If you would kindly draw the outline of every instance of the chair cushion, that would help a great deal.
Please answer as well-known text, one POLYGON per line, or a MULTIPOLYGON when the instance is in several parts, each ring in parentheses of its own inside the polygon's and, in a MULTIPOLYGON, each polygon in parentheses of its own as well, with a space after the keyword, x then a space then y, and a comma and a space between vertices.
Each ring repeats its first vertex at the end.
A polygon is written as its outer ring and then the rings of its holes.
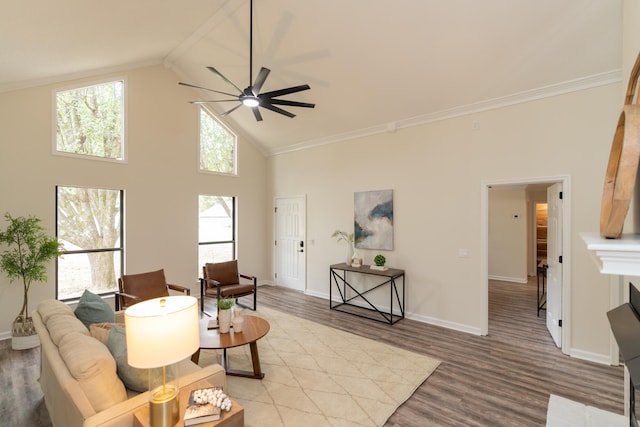
POLYGON ((121 290, 125 293, 137 296, 144 300, 166 296, 170 295, 169 294, 165 277, 164 270, 161 269, 156 271, 151 272, 127 275, 123 275, 121 278, 122 286, 121 290))
POLYGON ((88 330, 91 323, 115 322, 115 312, 101 297, 85 289, 74 312, 77 318, 81 320, 88 330))
MULTIPOLYGON (((254 288, 253 284, 236 284, 234 285, 221 286, 221 296, 230 298, 239 297, 251 294, 254 292, 254 288)), ((206 290, 207 295, 217 296, 217 292, 216 288, 206 290)))
POLYGON ((44 323, 46 324, 50 317, 54 315, 61 314, 74 316, 73 309, 66 304, 61 301, 52 299, 48 299, 44 300, 38 304, 37 309, 44 323))
POLYGON ((213 263, 209 263, 205 264, 206 274, 205 278, 218 281, 222 286, 227 285, 239 284, 239 278, 237 260, 232 260, 232 261, 213 263))
POLYGON ((127 394, 124 386, 116 374, 116 364, 108 349, 101 343, 92 337, 79 333, 74 332, 65 335, 60 341, 59 350, 60 354, 71 374, 77 381, 95 410, 97 412, 107 409, 118 403, 127 400, 127 394))

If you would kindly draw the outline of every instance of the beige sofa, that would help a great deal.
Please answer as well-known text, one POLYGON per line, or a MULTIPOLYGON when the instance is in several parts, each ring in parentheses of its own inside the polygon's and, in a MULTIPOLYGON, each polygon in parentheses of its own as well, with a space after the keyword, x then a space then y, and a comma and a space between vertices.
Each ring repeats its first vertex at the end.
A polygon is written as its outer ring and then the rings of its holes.
MULTIPOLYGON (((44 394, 45 403, 54 426, 59 427, 101 426, 118 427, 132 427, 134 412, 148 404, 149 392, 138 393, 125 389, 124 385, 116 373, 116 364, 107 347, 100 341, 92 336, 86 326, 75 317, 72 309, 62 302, 54 300, 47 300, 40 303, 32 315, 35 326, 41 342, 41 369, 39 381, 44 394)), ((226 377, 224 369, 217 364, 202 368, 187 359, 180 363, 179 387, 205 379, 214 385, 226 388, 226 377)), ((116 313, 116 322, 122 322, 123 312, 116 313)))

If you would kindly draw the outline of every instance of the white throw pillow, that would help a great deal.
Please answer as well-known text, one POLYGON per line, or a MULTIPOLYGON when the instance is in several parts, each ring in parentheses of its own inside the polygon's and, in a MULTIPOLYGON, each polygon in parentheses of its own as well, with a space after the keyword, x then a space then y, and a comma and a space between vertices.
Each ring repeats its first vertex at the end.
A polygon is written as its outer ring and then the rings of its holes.
POLYGON ((75 332, 66 334, 60 341, 59 346, 60 354, 71 374, 77 381, 95 410, 99 412, 127 399, 127 395, 124 385, 116 373, 116 363, 106 346, 93 337, 75 332))

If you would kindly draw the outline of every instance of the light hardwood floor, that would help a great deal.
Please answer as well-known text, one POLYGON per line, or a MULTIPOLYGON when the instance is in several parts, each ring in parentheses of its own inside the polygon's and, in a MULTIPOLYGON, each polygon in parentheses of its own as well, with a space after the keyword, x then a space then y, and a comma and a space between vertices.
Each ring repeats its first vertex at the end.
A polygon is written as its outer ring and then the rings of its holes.
MULTIPOLYGON (((283 288, 264 286, 259 288, 258 305, 286 311, 291 314, 433 357, 442 361, 441 365, 391 417, 384 427, 442 426, 544 426, 549 395, 553 393, 582 403, 617 413, 623 412, 623 371, 621 367, 610 367, 568 357, 555 347, 545 327, 543 310, 537 318, 535 280, 525 284, 490 281, 489 336, 481 337, 405 319, 392 326, 329 310, 327 301, 283 288)), ((16 352, 10 350, 10 341, 0 342, 0 411, 0 425, 15 426, 50 426, 37 380, 39 361, 39 349, 16 352)))

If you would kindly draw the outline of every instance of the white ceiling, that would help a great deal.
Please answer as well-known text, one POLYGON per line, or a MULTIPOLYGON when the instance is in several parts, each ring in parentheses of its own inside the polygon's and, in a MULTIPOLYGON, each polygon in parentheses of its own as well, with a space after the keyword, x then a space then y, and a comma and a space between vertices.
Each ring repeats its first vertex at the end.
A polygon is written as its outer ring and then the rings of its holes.
MULTIPOLYGON (((315 109, 282 107, 298 115, 292 119, 263 109, 263 122, 256 122, 251 111, 243 106, 222 120, 258 144, 268 154, 339 140, 358 135, 379 132, 529 98, 619 80, 621 63, 622 0, 254 0, 254 80, 261 65, 272 70, 262 92, 308 83, 312 89, 282 98, 317 104, 315 109)), ((242 89, 249 85, 249 0, 24 0, 3 2, 0 23, 0 92, 141 65, 163 63, 175 71, 179 80, 217 90, 235 93, 233 88, 204 68, 212 65, 242 89)), ((182 88, 193 93, 193 99, 220 99, 219 95, 182 88)), ((212 104, 216 113, 231 108, 235 103, 212 104)))

